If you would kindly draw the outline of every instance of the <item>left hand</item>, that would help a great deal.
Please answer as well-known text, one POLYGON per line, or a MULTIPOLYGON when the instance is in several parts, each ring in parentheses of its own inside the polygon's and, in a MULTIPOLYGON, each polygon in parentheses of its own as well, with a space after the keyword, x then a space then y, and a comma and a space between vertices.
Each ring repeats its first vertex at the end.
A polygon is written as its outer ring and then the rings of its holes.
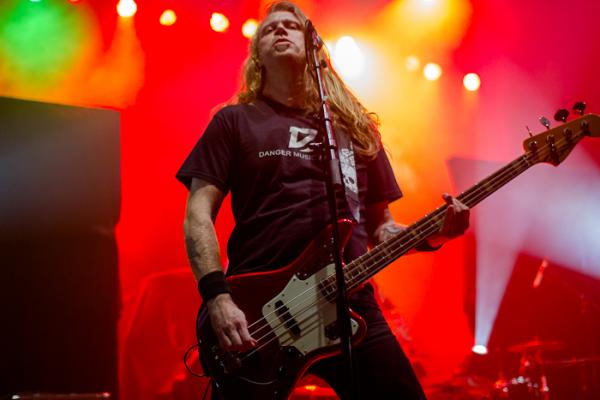
POLYGON ((453 238, 460 236, 468 229, 469 225, 470 210, 466 205, 445 192, 442 196, 447 205, 448 205, 442 226, 439 231, 439 232, 429 237, 428 241, 431 246, 438 246, 453 238))

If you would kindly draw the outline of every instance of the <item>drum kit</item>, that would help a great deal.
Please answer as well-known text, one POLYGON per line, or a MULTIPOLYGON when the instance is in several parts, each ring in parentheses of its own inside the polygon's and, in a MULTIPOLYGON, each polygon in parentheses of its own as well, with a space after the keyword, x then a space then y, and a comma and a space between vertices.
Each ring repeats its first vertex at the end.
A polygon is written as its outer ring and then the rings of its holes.
POLYGON ((562 350, 566 347, 563 342, 555 340, 542 340, 535 338, 531 340, 513 345, 507 348, 508 353, 520 356, 518 370, 518 374, 509 378, 505 378, 502 373, 495 382, 481 376, 471 375, 456 377, 448 382, 431 386, 427 391, 428 400, 596 400, 600 399, 600 356, 580 357, 557 359, 548 359, 546 354, 562 350))
POLYGON ((564 346, 562 342, 551 340, 542 341, 536 338, 529 341, 513 345, 508 348, 508 352, 521 355, 519 363, 519 375, 510 379, 505 379, 501 376, 495 383, 492 399, 504 399, 527 400, 531 399, 540 400, 550 400, 550 389, 546 372, 546 363, 543 357, 544 352, 561 350, 564 346))
POLYGON ((600 363, 600 357, 596 356, 560 359, 549 359, 544 356, 545 354, 562 350, 566 347, 563 342, 555 340, 541 340, 535 339, 508 347, 508 352, 521 355, 519 363, 519 375, 508 380, 501 378, 495 382, 492 399, 527 400, 544 400, 573 399, 586 400, 597 399, 598 391, 598 381, 593 382, 590 378, 594 375, 598 375, 598 367, 600 363), (577 368, 574 375, 565 369, 572 367, 577 368))

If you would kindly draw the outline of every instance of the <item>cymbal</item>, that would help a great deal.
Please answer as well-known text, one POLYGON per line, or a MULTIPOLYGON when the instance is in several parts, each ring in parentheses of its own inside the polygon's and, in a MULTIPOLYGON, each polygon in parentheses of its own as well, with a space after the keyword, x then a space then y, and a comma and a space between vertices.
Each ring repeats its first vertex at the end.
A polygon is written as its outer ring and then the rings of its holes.
POLYGON ((588 357, 583 357, 555 360, 547 361, 545 365, 556 366, 563 366, 565 367, 583 365, 593 363, 600 363, 600 356, 592 356, 588 357))
POLYGON ((559 350, 565 347, 565 345, 563 342, 556 340, 541 340, 537 338, 526 342, 519 343, 508 347, 508 351, 514 353, 522 353, 534 351, 538 350, 541 351, 552 351, 559 350))

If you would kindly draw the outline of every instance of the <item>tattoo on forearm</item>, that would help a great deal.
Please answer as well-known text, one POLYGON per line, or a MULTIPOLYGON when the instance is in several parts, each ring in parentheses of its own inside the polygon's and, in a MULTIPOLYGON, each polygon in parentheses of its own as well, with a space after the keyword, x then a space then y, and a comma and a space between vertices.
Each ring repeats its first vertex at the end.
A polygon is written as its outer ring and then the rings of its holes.
POLYGON ((401 226, 394 223, 387 225, 383 227, 380 234, 379 241, 382 242, 386 241, 390 239, 394 236, 395 236, 404 230, 405 229, 401 226))

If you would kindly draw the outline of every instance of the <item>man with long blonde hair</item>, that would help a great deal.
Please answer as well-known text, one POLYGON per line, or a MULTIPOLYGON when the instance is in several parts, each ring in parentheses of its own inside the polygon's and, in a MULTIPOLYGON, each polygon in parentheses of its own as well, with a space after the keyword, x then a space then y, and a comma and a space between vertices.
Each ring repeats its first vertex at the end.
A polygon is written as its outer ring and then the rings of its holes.
MULTIPOLYGON (((184 227, 189 259, 204 303, 201 318, 209 321, 220 350, 214 350, 217 359, 221 351, 237 354, 252 354, 261 339, 252 334, 242 304, 236 304, 236 291, 232 293, 223 272, 213 223, 225 195, 230 192, 235 225, 228 242, 228 276, 277 270, 290 264, 330 221, 321 159, 318 149, 318 119, 320 103, 316 86, 306 60, 304 34, 306 16, 291 2, 278 2, 271 6, 251 42, 249 55, 243 67, 243 84, 235 104, 224 107, 215 115, 176 176, 190 189, 184 227)), ((356 223, 342 252, 347 263, 365 253, 370 245, 376 245, 401 232, 404 228, 392 219, 388 204, 402 195, 381 145, 377 119, 362 106, 329 64, 324 71, 324 79, 332 114, 332 121, 350 168, 341 167, 347 187, 338 197, 342 216, 354 219, 356 223), (359 207, 354 210, 344 193, 354 189, 359 207)), ((421 399, 425 397, 408 360, 390 330, 373 296, 373 287, 367 283, 349 296, 350 307, 366 321, 366 335, 356 347, 357 382, 361 389, 360 398, 421 399)), ((419 247, 427 252, 463 233, 468 226, 469 210, 455 198, 447 197, 448 208, 442 228, 419 247)), ((320 360, 311 360, 309 372, 322 377, 341 395, 344 389, 340 356, 334 355, 320 360)), ((260 398, 249 391, 241 393, 230 387, 218 387, 221 398, 260 398)), ((328 62, 326 51, 320 49, 320 56, 328 62)), ((252 384, 252 379, 245 378, 243 384, 252 384)), ((265 386, 274 382, 253 382, 265 386)), ((279 398, 275 391, 268 397, 279 398)), ((252 368, 262 368, 260 362, 252 368)))

